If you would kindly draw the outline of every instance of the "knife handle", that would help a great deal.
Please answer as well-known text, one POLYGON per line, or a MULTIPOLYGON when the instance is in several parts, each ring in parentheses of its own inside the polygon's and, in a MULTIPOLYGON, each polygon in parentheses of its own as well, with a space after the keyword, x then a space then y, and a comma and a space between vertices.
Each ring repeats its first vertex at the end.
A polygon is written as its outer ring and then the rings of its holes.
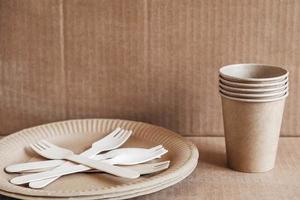
POLYGON ((66 175, 69 174, 75 173, 86 170, 90 169, 90 168, 83 165, 72 165, 74 166, 60 167, 59 169, 55 169, 50 171, 43 172, 31 174, 20 176, 18 176, 10 180, 11 183, 16 185, 20 185, 28 183, 33 181, 37 181, 49 178, 66 175))
MULTIPOLYGON (((75 173, 85 171, 90 169, 90 168, 84 165, 71 165, 67 166, 61 166, 58 168, 54 169, 50 171, 43 172, 31 174, 26 175, 18 176, 10 180, 11 183, 16 185, 20 185, 25 184, 30 182, 43 180, 51 178, 56 178, 61 176, 75 173)), ((108 164, 111 168, 115 168, 117 167, 115 166, 108 164)), ((119 167, 118 167, 117 168, 121 168, 123 170, 129 170, 127 169, 119 167)), ((135 172, 136 171, 130 170, 132 173, 132 171, 135 172)), ((139 174, 137 171, 136 174, 137 172, 139 176, 139 174)))

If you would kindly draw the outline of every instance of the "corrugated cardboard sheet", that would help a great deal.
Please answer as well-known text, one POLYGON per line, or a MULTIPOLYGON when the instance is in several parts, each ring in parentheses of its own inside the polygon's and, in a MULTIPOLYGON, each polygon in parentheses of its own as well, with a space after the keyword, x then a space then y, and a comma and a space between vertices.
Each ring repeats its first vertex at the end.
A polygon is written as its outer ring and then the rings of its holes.
POLYGON ((0 134, 5 135, 20 129, 43 123, 72 118, 119 118, 149 122, 166 127, 185 135, 222 135, 223 131, 220 99, 217 89, 217 69, 224 64, 247 62, 267 63, 286 66, 290 71, 290 94, 286 108, 282 131, 282 135, 300 135, 300 99, 300 70, 300 1, 295 0, 162 0, 29 0, 0 0, 0 134))

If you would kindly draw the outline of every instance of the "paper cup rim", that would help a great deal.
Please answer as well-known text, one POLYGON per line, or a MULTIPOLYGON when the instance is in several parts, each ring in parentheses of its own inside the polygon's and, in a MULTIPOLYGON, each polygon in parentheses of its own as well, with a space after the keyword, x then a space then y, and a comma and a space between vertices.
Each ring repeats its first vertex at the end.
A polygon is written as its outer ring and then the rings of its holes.
POLYGON ((219 82, 219 86, 223 87, 222 88, 231 92, 243 92, 256 93, 271 92, 279 90, 284 90, 287 86, 288 88, 289 84, 287 81, 283 86, 271 88, 241 88, 229 86, 224 84, 220 81, 219 82))
POLYGON ((219 80, 224 84, 226 85, 229 84, 229 86, 240 87, 253 88, 270 87, 274 87, 278 86, 277 87, 281 85, 286 84, 289 80, 287 76, 283 81, 272 83, 260 83, 262 84, 256 83, 257 84, 249 83, 241 83, 229 81, 224 79, 220 76, 219 75, 219 80))
POLYGON ((286 94, 284 93, 288 92, 288 87, 287 87, 282 91, 271 93, 261 93, 263 94, 255 93, 240 93, 228 91, 224 89, 222 89, 219 85, 219 91, 225 94, 226 95, 227 95, 240 98, 265 98, 263 97, 269 98, 283 94, 286 94))
POLYGON ((278 66, 266 64, 250 63, 241 63, 239 64, 234 64, 226 65, 220 68, 219 70, 219 74, 226 79, 228 79, 234 81, 247 81, 252 82, 271 81, 278 81, 287 77, 289 73, 287 69, 278 66), (227 71, 233 68, 244 67, 250 67, 250 65, 252 69, 253 67, 258 68, 268 68, 279 71, 279 75, 278 76, 268 77, 259 78, 245 77, 239 77, 226 72, 227 71))
POLYGON ((289 93, 287 92, 282 96, 281 97, 265 99, 246 99, 235 97, 231 97, 226 95, 221 92, 218 93, 222 96, 221 97, 232 100, 241 102, 250 103, 265 103, 269 102, 278 101, 286 98, 287 96, 288 98, 289 93))

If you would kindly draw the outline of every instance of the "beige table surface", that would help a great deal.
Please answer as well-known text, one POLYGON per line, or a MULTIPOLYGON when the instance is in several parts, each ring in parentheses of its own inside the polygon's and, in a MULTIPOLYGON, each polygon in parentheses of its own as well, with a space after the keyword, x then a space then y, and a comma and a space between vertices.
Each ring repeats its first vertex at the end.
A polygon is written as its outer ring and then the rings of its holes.
MULTIPOLYGON (((272 171, 265 173, 261 173, 251 174, 232 171, 226 167, 225 146, 224 137, 189 137, 188 139, 195 143, 199 150, 200 156, 199 163, 195 171, 187 178, 183 181, 171 187, 156 193, 136 198, 133 200, 156 200, 160 199, 167 200, 179 200, 214 199, 218 200, 223 199, 240 199, 244 200, 263 199, 277 200, 286 199, 293 200, 300 199, 300 137, 286 137, 280 139, 279 148, 276 166, 272 171)), ((11 199, 1 196, 0 196, 0 199, 11 199)))

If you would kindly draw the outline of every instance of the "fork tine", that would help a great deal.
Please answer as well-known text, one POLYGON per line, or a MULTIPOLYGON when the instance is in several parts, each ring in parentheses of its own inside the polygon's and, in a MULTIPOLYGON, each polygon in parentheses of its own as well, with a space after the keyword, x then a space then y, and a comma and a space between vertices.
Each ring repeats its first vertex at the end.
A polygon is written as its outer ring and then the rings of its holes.
POLYGON ((163 165, 156 167, 155 170, 158 171, 159 171, 169 168, 169 166, 167 165, 163 165))
POLYGON ((162 149, 166 149, 161 145, 160 147, 155 148, 155 151, 158 151, 162 149))
POLYGON ((126 135, 125 137, 128 138, 132 135, 133 131, 131 130, 129 130, 126 135))
POLYGON ((38 145, 40 148, 41 146, 42 151, 43 150, 50 148, 44 144, 40 142, 35 145, 38 145))
POLYGON ((123 137, 127 137, 128 133, 130 136, 132 131, 130 130, 126 130, 126 133, 121 136, 123 137))
POLYGON ((153 150, 154 151, 158 149, 163 148, 163 146, 162 145, 158 145, 156 146, 151 148, 148 150, 153 150))
POLYGON ((125 141, 123 142, 127 141, 130 136, 131 136, 132 132, 131 129, 130 131, 126 131, 126 133, 121 136, 123 137, 119 138, 125 141))
POLYGON ((154 152, 155 152, 168 151, 163 147, 160 148, 155 150, 154 152))
POLYGON ((49 147, 49 146, 45 144, 41 141, 38 143, 37 144, 44 149, 48 149, 49 147))
POLYGON ((160 147, 158 146, 153 149, 152 147, 149 151, 152 153, 158 152, 166 148, 162 147, 161 145, 160 147))
POLYGON ((54 147, 55 145, 45 140, 43 140, 40 142, 49 147, 54 147))
POLYGON ((164 154, 168 152, 168 150, 167 150, 163 148, 164 149, 162 149, 158 151, 157 152, 163 155, 164 154))
POLYGON ((125 133, 122 137, 118 138, 117 145, 117 147, 116 148, 121 146, 127 141, 131 134, 131 131, 127 132, 129 131, 125 131, 125 133))
POLYGON ((121 130, 117 136, 115 137, 120 138, 121 138, 123 134, 127 132, 127 130, 123 129, 122 128, 122 132, 121 130))
POLYGON ((31 144, 30 146, 34 151, 39 152, 43 149, 39 149, 41 148, 35 145, 36 144, 31 144))
POLYGON ((124 133, 128 130, 122 128, 121 131, 115 136, 118 138, 124 133))
POLYGON ((158 156, 156 157, 160 157, 168 152, 168 150, 167 150, 163 148, 164 149, 161 149, 152 153, 152 154, 158 156))
POLYGON ((108 140, 106 139, 111 139, 116 137, 116 136, 122 129, 119 127, 117 127, 117 128, 107 135, 97 141, 92 144, 92 146, 97 145, 103 141, 104 139, 108 140))
POLYGON ((122 135, 125 131, 126 133, 126 130, 122 129, 113 137, 119 138, 121 134, 122 135))
POLYGON ((165 161, 165 162, 154 163, 154 164, 147 166, 145 171, 147 171, 147 173, 153 173, 167 169, 169 166, 169 161, 165 161))
POLYGON ((123 129, 122 130, 116 137, 118 139, 122 139, 123 136, 127 134, 127 130, 123 129))
POLYGON ((43 143, 48 146, 54 148, 60 148, 58 146, 45 140, 42 140, 43 143))
POLYGON ((162 161, 164 162, 157 163, 157 165, 153 166, 157 168, 168 166, 169 166, 170 162, 171 161, 162 161))
POLYGON ((112 135, 112 137, 116 137, 120 132, 120 131, 124 130, 119 127, 118 127, 111 133, 112 135))
POLYGON ((170 162, 168 161, 161 161, 163 162, 156 163, 142 164, 138 165, 126 166, 126 168, 139 171, 140 173, 146 175, 144 174, 149 174, 164 170, 168 168, 170 162))
POLYGON ((133 132, 132 130, 129 130, 129 134, 128 132, 129 136, 131 136, 133 132))
POLYGON ((121 139, 128 134, 129 130, 124 130, 124 132, 123 133, 119 135, 120 140, 121 139))
POLYGON ((42 140, 42 142, 41 140, 38 144, 44 148, 44 149, 52 147, 46 143, 42 140))

